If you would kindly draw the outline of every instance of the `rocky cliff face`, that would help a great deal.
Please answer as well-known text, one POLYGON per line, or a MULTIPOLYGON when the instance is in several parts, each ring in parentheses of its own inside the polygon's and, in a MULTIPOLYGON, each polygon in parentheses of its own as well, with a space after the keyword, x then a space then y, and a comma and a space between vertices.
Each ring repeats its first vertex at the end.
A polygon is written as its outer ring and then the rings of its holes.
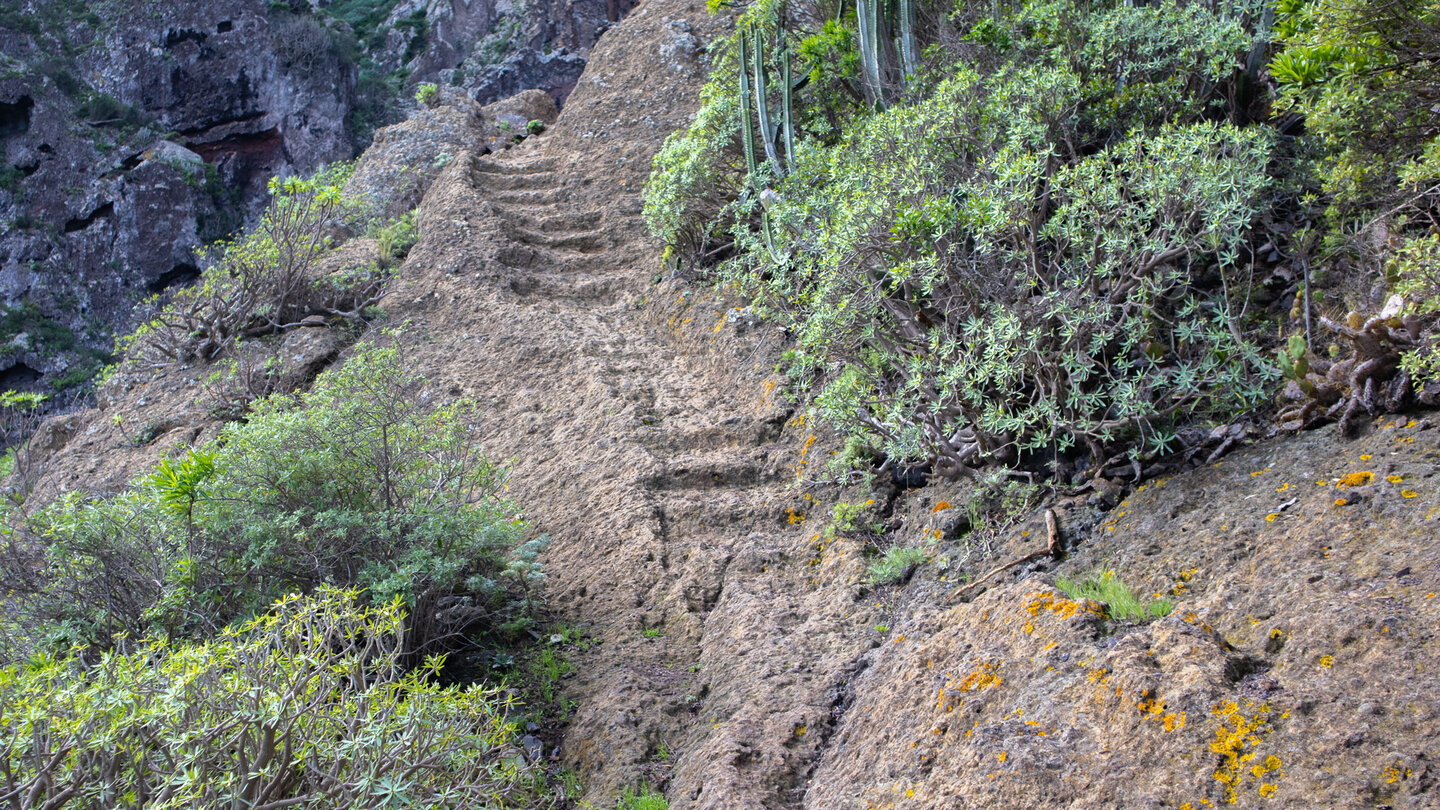
POLYGON ((126 330, 135 301, 196 278, 202 246, 235 230, 263 206, 270 176, 310 172, 323 163, 353 158, 377 115, 390 115, 411 102, 402 87, 433 79, 484 104, 536 87, 560 102, 573 87, 598 36, 631 6, 628 0, 574 0, 526 6, 488 0, 438 0, 371 4, 388 12, 373 31, 355 31, 323 3, 128 1, 89 3, 29 1, 0 13, 0 305, 13 314, 0 323, 0 387, 60 388, 85 381, 99 366, 115 329, 126 330), (360 64, 393 78, 387 82, 359 84, 360 64))
POLYGON ((385 23, 386 38, 375 59, 386 69, 406 69, 412 82, 431 81, 459 88, 484 105, 527 89, 541 89, 561 105, 577 83, 591 50, 603 32, 618 21, 635 5, 634 0, 542 0, 532 3, 518 3, 507 0, 405 0, 396 5, 385 23))
POLYGON ((194 2, 79 4, 30 2, 0 20, 0 49, 6 56, 0 79, 0 148, 4 148, 0 197, 0 304, 30 312, 28 334, 16 342, 25 322, 8 330, 8 366, 73 377, 78 357, 72 345, 108 348, 108 331, 125 325, 135 300, 195 278, 201 244, 229 233, 263 202, 267 180, 274 175, 308 171, 325 162, 351 157, 355 148, 346 122, 354 101, 355 70, 342 58, 333 35, 311 17, 274 13, 263 0, 234 3, 194 2), (39 323, 52 335, 62 330, 73 338, 44 345, 32 325, 39 323))

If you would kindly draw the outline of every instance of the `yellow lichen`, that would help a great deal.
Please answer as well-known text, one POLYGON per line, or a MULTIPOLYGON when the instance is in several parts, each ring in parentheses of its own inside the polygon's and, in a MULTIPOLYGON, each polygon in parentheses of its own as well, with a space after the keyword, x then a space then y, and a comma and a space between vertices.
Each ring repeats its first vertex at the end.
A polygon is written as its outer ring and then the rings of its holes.
POLYGON ((1401 495, 1404 498, 1413 498, 1418 497, 1419 493, 1413 490, 1405 489, 1407 490, 1402 490, 1401 495))
POLYGON ((1267 777, 1272 781, 1259 785, 1263 796, 1275 792, 1273 782, 1284 776, 1281 760, 1272 754, 1259 761, 1256 750, 1270 730, 1270 707, 1264 703, 1252 709, 1248 717, 1234 701, 1214 706, 1211 714, 1216 718, 1215 739, 1208 747, 1221 758, 1213 777, 1225 786, 1225 802, 1236 805, 1247 776, 1259 781, 1267 777), (1271 790, 1264 790, 1268 784, 1271 790))
POLYGON ((1356 487, 1370 484, 1374 478, 1374 473, 1370 471, 1359 471, 1342 476, 1338 482, 1338 486, 1342 488, 1356 487))
POLYGON ((1334 659, 1332 655, 1327 654, 1320 656, 1319 662, 1319 666, 1323 668, 1329 668, 1333 667, 1334 659))
POLYGON ((1082 612, 1094 615, 1102 615, 1104 610, 1094 603, 1087 600, 1084 605, 1064 597, 1053 594, 1031 593, 1025 605, 1026 612, 1032 616, 1038 616, 1043 612, 1048 611, 1062 618, 1070 618, 1082 612))

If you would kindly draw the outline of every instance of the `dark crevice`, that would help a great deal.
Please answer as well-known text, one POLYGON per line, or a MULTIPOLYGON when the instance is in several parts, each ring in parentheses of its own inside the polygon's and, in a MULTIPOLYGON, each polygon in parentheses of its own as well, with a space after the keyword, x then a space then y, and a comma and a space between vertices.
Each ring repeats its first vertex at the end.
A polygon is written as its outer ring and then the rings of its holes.
MULTIPOLYGON (((211 130, 221 126, 247 122, 262 118, 268 114, 265 110, 254 113, 205 124, 180 131, 180 135, 189 136, 202 135, 211 130)), ((197 146, 186 144, 193 150, 197 146)))
POLYGON ((30 129, 31 111, 34 106, 34 100, 29 96, 23 96, 16 101, 10 103, 0 102, 0 138, 6 138, 24 134, 30 129))
POLYGON ((114 202, 106 202, 97 208, 84 218, 72 219, 64 224, 64 233, 74 233, 88 228, 98 219, 112 217, 114 213, 114 202))
POLYGON ((200 272, 199 268, 194 265, 186 263, 176 265, 146 285, 149 292, 158 294, 174 286, 187 285, 198 279, 200 272))
POLYGON ((203 32, 190 29, 185 29, 173 29, 167 32, 164 45, 167 50, 187 41, 193 41, 199 45, 203 45, 209 35, 203 32))
POLYGON ((793 797, 794 806, 802 806, 811 782, 846 714, 853 704, 856 696, 855 684, 872 663, 868 651, 852 662, 841 675, 840 680, 833 684, 828 693, 831 702, 829 717, 814 725, 814 733, 819 734, 819 742, 807 760, 792 772, 787 792, 793 797))
POLYGON ((7 390, 25 390, 33 388, 43 377, 43 373, 20 362, 18 362, 8 368, 0 372, 0 389, 7 390))
POLYGON ((218 22, 216 29, 217 33, 227 33, 233 30, 233 22, 229 20, 218 22))

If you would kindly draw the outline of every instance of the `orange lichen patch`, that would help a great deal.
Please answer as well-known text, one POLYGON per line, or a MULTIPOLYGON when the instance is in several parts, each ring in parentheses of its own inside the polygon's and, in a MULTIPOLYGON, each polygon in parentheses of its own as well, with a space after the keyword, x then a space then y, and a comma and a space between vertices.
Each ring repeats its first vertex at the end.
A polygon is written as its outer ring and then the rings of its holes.
POLYGON ((1345 488, 1362 486, 1370 484, 1374 478, 1374 473, 1370 471, 1359 471, 1342 476, 1336 485, 1341 488, 1345 488))
POLYGON ((1186 611, 1180 615, 1181 620, 1187 623, 1200 628, 1208 633, 1215 633, 1214 628, 1202 619, 1193 611, 1186 611))
POLYGON ((1225 785, 1225 801, 1229 804, 1238 804, 1238 799, 1248 777, 1260 783, 1259 790, 1264 797, 1276 791, 1274 783, 1284 776, 1281 760, 1273 755, 1260 759, 1256 750, 1270 730, 1270 707, 1265 703, 1257 707, 1247 716, 1234 701, 1213 706, 1212 715, 1216 718, 1215 739, 1208 747, 1221 758, 1214 775, 1215 779, 1225 785))
POLYGON ((1103 609, 1093 602, 1088 602, 1084 605, 1068 598, 1054 594, 1033 593, 1028 595, 1025 609, 1030 616, 1038 616, 1043 612, 1048 611, 1062 618, 1070 618, 1081 613, 1086 613, 1094 615, 1103 615, 1103 609))
POLYGON ((931 510, 932 514, 952 508, 952 504, 948 501, 944 501, 942 500, 935 505, 931 510))
POLYGON ((1347 499, 1343 498, 1339 498, 1334 501, 1334 506, 1344 506, 1348 503, 1347 499))
POLYGON ((787 508, 787 520, 790 525, 803 524, 806 518, 805 514, 796 510, 793 508, 787 508))
POLYGON ((936 710, 951 711, 960 704, 966 694, 995 688, 1003 684, 1003 677, 1000 673, 1000 664, 996 662, 985 662, 957 682, 947 674, 947 682, 939 691, 936 710))
POLYGON ((1186 719, 1186 712, 1165 712, 1165 702, 1154 695, 1147 689, 1138 702, 1137 707, 1147 719, 1152 719, 1162 724, 1166 732, 1171 732, 1183 727, 1186 719))
POLYGON ((1413 772, 1410 768, 1404 767, 1403 762, 1397 761, 1394 764, 1388 765, 1382 770, 1382 775, 1387 784, 1395 784, 1403 780, 1409 779, 1413 776, 1413 772))

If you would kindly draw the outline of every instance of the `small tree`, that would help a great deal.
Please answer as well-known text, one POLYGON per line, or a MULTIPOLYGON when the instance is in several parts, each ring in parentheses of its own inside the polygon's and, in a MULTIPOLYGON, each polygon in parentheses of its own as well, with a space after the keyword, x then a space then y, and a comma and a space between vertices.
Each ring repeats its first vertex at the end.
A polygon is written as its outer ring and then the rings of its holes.
POLYGON ((306 318, 317 316, 355 322, 384 294, 386 275, 377 267, 320 278, 315 275, 319 260, 333 246, 331 234, 351 216, 355 206, 341 195, 351 167, 343 165, 326 169, 311 178, 274 178, 269 185, 272 202, 254 229, 216 248, 211 262, 196 285, 181 290, 166 304, 152 297, 149 316, 132 336, 121 341, 121 352, 144 365, 155 367, 196 359, 211 361, 232 349, 236 341, 280 333, 308 324, 306 318))

